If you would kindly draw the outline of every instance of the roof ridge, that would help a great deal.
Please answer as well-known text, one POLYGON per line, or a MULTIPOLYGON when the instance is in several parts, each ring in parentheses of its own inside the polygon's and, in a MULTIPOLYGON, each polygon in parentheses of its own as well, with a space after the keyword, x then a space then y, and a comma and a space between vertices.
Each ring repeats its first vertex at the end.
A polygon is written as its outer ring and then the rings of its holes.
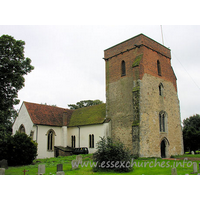
POLYGON ((64 108, 56 106, 43 104, 35 103, 31 102, 23 101, 23 103, 33 104, 41 106, 44 106, 53 107, 66 110, 70 110, 71 109, 65 108, 64 108))

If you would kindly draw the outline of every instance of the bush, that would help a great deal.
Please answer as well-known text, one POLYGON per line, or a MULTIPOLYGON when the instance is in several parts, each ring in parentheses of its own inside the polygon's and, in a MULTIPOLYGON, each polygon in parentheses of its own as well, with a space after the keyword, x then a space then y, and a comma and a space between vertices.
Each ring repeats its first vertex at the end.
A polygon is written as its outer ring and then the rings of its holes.
POLYGON ((130 152, 124 145, 120 140, 113 140, 112 138, 108 137, 107 138, 103 137, 103 139, 101 136, 101 140, 97 143, 97 151, 94 153, 93 158, 94 162, 98 163, 97 164, 96 167, 93 168, 93 171, 98 171, 103 170, 101 171, 108 170, 113 170, 119 172, 128 172, 132 170, 131 161, 131 156, 130 152))
MULTIPOLYGON (((7 138, 2 144, 4 145, 4 149, 0 149, 1 150, 3 154, 3 158, 8 160, 8 164, 13 166, 16 165, 24 165, 31 164, 34 159, 36 158, 37 154, 37 143, 32 140, 29 136, 24 133, 22 133, 16 132, 16 134, 7 138)), ((1 155, 1 151, 0 153, 1 155)))

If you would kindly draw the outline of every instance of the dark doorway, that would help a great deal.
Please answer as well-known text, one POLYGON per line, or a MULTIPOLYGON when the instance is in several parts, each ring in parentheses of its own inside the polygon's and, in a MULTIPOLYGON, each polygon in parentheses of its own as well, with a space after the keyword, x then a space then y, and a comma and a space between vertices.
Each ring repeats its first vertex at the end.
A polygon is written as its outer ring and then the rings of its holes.
POLYGON ((165 142, 166 141, 162 140, 161 145, 161 158, 166 158, 166 147, 165 142))

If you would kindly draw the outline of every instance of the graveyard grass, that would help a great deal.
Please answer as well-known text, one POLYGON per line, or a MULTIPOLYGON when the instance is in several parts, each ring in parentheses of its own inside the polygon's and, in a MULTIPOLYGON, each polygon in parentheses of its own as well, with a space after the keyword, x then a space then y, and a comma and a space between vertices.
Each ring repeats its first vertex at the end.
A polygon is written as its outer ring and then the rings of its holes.
MULTIPOLYGON (((38 164, 45 164, 45 175, 56 175, 57 168, 57 164, 63 164, 63 170, 65 173, 65 175, 171 175, 171 169, 176 166, 177 170, 177 175, 183 175, 188 174, 193 175, 193 166, 191 163, 195 162, 199 163, 200 160, 194 161, 190 161, 190 158, 195 158, 200 159, 200 153, 195 155, 190 155, 176 156, 176 160, 156 158, 139 158, 134 160, 137 166, 134 165, 133 171, 126 173, 125 172, 121 173, 116 172, 112 171, 104 171, 94 172, 89 164, 83 167, 81 166, 77 169, 72 170, 71 161, 76 159, 76 155, 64 157, 51 158, 41 159, 34 160, 33 164, 24 166, 9 167, 5 172, 6 175, 24 175, 24 169, 29 171, 25 174, 33 175, 37 175, 38 171, 38 164), (184 168, 183 165, 183 159, 187 157, 189 159, 185 161, 184 168), (165 165, 162 165, 163 160, 165 165), (149 162, 151 164, 149 167, 149 162), (166 167, 160 167, 164 166, 166 167)), ((92 154, 82 155, 84 163, 90 162, 93 163, 92 154)))

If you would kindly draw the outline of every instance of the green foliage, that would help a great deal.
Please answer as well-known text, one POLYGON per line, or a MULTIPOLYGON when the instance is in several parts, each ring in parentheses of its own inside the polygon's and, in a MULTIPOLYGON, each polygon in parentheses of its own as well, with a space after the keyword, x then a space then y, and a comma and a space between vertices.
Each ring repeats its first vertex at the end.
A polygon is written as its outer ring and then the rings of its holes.
POLYGON ((71 108, 69 109, 77 109, 85 107, 87 107, 95 105, 103 104, 103 102, 99 100, 85 100, 78 102, 75 104, 71 104, 67 105, 71 108))
POLYGON ((139 55, 135 58, 135 59, 132 65, 132 67, 140 66, 139 65, 142 58, 143 54, 139 55))
POLYGON ((98 163, 93 169, 95 171, 102 171, 113 170, 117 172, 128 172, 132 170, 131 163, 130 165, 131 160, 131 156, 130 151, 126 148, 125 147, 123 143, 118 140, 113 140, 112 138, 108 137, 107 138, 103 137, 103 139, 101 136, 101 140, 97 143, 97 151, 94 153, 93 157, 94 161, 98 163), (121 165, 121 163, 124 163, 124 165, 121 165))
POLYGON ((4 35, 0 36, 0 98, 0 109, 1 107, 0 114, 0 135, 4 135, 8 133, 11 133, 12 129, 12 124, 16 116, 16 112, 13 106, 18 104, 19 100, 17 99, 18 95, 18 91, 23 88, 25 80, 23 76, 31 72, 35 68, 30 65, 31 61, 30 58, 24 58, 24 48, 25 42, 20 40, 15 40, 12 36, 4 35))
POLYGON ((183 133, 184 147, 185 151, 189 150, 190 151, 194 151, 200 149, 200 115, 197 114, 183 120, 183 133))
POLYGON ((20 165, 31 164, 34 159, 36 158, 37 154, 37 143, 32 140, 31 137, 30 137, 24 133, 22 133, 16 132, 16 134, 12 136, 7 135, 7 136, 3 138, 5 139, 0 141, 0 147, 1 145, 0 152, 0 159, 7 159, 9 165, 20 165))

